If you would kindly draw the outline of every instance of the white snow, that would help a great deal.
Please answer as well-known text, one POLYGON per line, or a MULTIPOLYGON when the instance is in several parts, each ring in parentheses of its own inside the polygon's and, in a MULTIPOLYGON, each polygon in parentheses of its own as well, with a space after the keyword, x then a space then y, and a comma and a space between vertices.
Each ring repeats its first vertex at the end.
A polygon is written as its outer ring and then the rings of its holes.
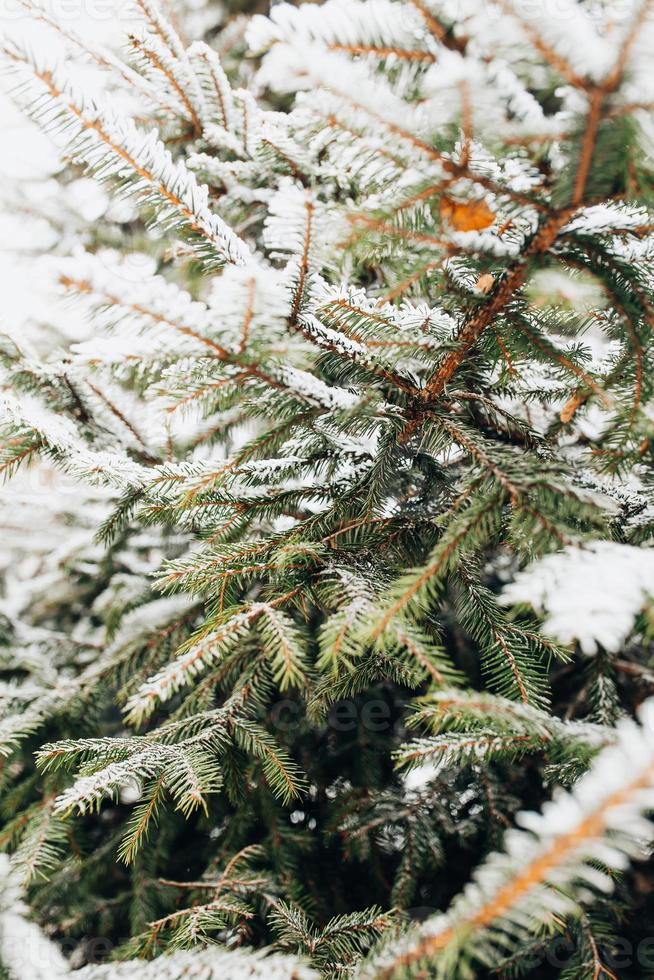
POLYGON ((654 593, 654 550, 606 541, 598 541, 581 548, 570 547, 559 553, 546 556, 525 569, 503 590, 502 601, 506 604, 528 604, 544 616, 543 630, 565 644, 577 641, 585 654, 595 655, 599 645, 611 652, 619 651, 632 630, 637 616, 654 593))

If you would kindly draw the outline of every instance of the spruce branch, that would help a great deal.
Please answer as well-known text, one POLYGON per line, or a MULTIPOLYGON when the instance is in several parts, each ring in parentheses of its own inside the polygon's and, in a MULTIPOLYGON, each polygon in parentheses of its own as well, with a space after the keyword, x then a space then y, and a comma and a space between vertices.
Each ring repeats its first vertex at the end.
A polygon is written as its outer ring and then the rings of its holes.
POLYGON ((24 0, 72 61, 67 71, 39 46, 3 45, 19 101, 54 137, 65 159, 47 188, 27 182, 19 220, 44 222, 52 255, 34 268, 36 282, 52 274, 58 295, 0 342, 0 378, 3 553, 0 557, 0 842, 25 877, 35 918, 77 944, 72 963, 83 963, 92 934, 124 943, 119 955, 157 959, 82 966, 80 976, 362 977, 539 973, 528 961, 559 935, 577 944, 566 973, 595 979, 611 969, 605 952, 616 931, 636 940, 650 903, 645 865, 620 875, 652 829, 651 705, 643 707, 641 728, 628 720, 652 686, 651 435, 654 220, 649 161, 651 6, 638 0, 629 11, 563 0, 557 16, 510 2, 446 5, 437 0, 354 0, 273 7, 268 17, 180 8, 175 17, 151 0, 137 0, 131 66, 24 0), (107 90, 100 102, 74 81, 78 67, 107 90), (440 910, 420 926, 404 927, 417 905, 440 910), (232 949, 272 944, 304 959, 232 949), (95 198, 83 173, 108 181, 95 198))
POLYGON ((130 119, 122 119, 110 110, 101 109, 95 102, 76 90, 60 66, 51 66, 30 51, 13 43, 3 48, 5 58, 17 71, 19 80, 26 81, 34 93, 33 113, 53 135, 66 132, 69 148, 87 160, 90 171, 103 179, 116 178, 140 200, 151 204, 166 227, 186 228, 198 245, 200 251, 215 262, 246 263, 250 257, 248 248, 208 206, 206 188, 197 184, 194 177, 181 162, 175 162, 153 133, 143 137, 130 119), (41 115, 38 98, 43 94, 47 95, 56 111, 41 115))
POLYGON ((501 953, 502 936, 508 931, 521 935, 537 922, 569 912, 593 894, 585 889, 610 887, 610 877, 592 862, 602 861, 605 867, 621 867, 625 857, 637 853, 644 834, 649 833, 646 813, 651 807, 654 772, 651 743, 652 703, 641 708, 641 726, 627 720, 618 725, 617 744, 604 750, 571 794, 562 793, 539 813, 523 813, 520 828, 507 836, 507 851, 492 855, 480 868, 475 881, 447 913, 428 921, 420 930, 377 954, 360 975, 388 978, 415 973, 440 957, 447 975, 454 976, 459 964, 466 958, 492 965, 501 953))

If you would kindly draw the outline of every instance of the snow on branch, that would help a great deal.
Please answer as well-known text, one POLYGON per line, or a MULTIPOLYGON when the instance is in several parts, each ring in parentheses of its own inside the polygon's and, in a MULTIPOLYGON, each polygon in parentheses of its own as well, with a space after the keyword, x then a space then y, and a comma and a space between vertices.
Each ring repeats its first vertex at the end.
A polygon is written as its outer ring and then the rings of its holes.
POLYGON ((159 38, 169 51, 172 56, 182 63, 186 61, 186 51, 180 36, 171 23, 164 15, 159 5, 153 0, 132 0, 134 8, 142 17, 145 24, 151 33, 159 38))
POLYGON ((639 714, 641 724, 625 719, 617 726, 616 743, 603 750, 572 792, 559 791, 541 812, 523 812, 518 816, 519 828, 507 831, 504 851, 491 854, 447 912, 430 918, 421 927, 383 949, 361 970, 360 977, 382 980, 407 976, 409 972, 448 957, 449 976, 461 976, 462 959, 478 961, 491 968, 501 961, 506 941, 512 945, 554 916, 561 917, 576 911, 580 902, 592 901, 593 894, 609 892, 613 886, 611 870, 622 870, 629 860, 645 856, 645 841, 652 839, 652 823, 646 815, 654 806, 654 699, 643 704, 639 714))
POLYGON ((334 244, 347 234, 348 224, 331 207, 319 200, 315 194, 298 186, 289 178, 285 178, 268 202, 268 213, 265 220, 264 241, 273 256, 291 257, 292 261, 298 263, 300 270, 301 287, 309 270, 320 268, 334 251, 334 244))
POLYGON ((283 277, 276 271, 254 263, 243 266, 228 266, 214 279, 207 304, 193 299, 188 293, 159 275, 136 278, 122 272, 128 263, 111 263, 88 253, 79 253, 73 258, 57 263, 59 282, 65 291, 87 303, 97 323, 112 331, 113 337, 101 336, 74 346, 75 353, 84 360, 109 364, 134 359, 163 359, 167 356, 209 356, 231 364, 253 343, 261 345, 264 340, 279 342, 290 307, 290 296, 283 277))
POLYGON ((49 29, 61 36, 71 53, 81 53, 83 57, 103 70, 111 73, 112 77, 144 97, 160 109, 170 110, 166 104, 162 105, 155 88, 138 72, 125 63, 110 49, 88 38, 78 35, 68 24, 64 24, 54 17, 46 5, 39 0, 19 0, 20 5, 28 12, 31 18, 46 25, 49 29))
MULTIPOLYGON (((257 77, 260 84, 281 92, 309 90, 318 87, 333 97, 336 105, 340 104, 344 110, 354 114, 355 120, 378 129, 383 122, 400 136, 401 132, 417 129, 425 115, 398 96, 391 85, 381 77, 375 76, 365 64, 352 61, 341 51, 330 51, 319 45, 300 44, 296 47, 294 43, 275 43, 265 56, 257 77)), ((411 136, 404 137, 411 142, 411 136)))
POLYGON ((28 919, 28 910, 23 900, 18 882, 5 855, 0 855, 0 964, 8 974, 9 980, 140 980, 317 980, 318 974, 298 959, 266 950, 254 951, 227 950, 213 946, 195 950, 181 950, 149 962, 141 960, 89 965, 79 970, 72 969, 60 950, 37 925, 28 919))
POLYGON ((201 254, 214 263, 243 264, 250 260, 250 252, 246 244, 208 207, 208 191, 180 161, 175 161, 154 132, 142 134, 131 119, 118 116, 110 107, 103 107, 76 86, 61 64, 53 63, 46 53, 9 42, 3 48, 4 58, 17 76, 19 99, 47 132, 64 137, 68 152, 74 153, 96 177, 102 180, 112 178, 142 203, 154 208, 159 224, 169 229, 188 233, 201 254))
POLYGON ((572 0, 557 2, 556 13, 553 17, 550 8, 521 3, 517 0, 500 0, 499 5, 520 24, 526 38, 548 61, 553 62, 567 81, 586 76, 599 80, 610 70, 614 60, 614 46, 601 35, 591 13, 582 5, 572 0), (579 38, 584 38, 584 44, 579 44, 579 38))
POLYGON ((514 581, 505 587, 502 597, 504 604, 528 604, 544 616, 543 630, 563 643, 578 642, 583 652, 589 655, 596 654, 599 645, 611 652, 618 652, 633 629, 636 618, 654 593, 654 551, 615 542, 596 541, 583 548, 570 547, 559 553, 546 556, 519 573, 514 581))
POLYGON ((82 299, 93 313, 96 322, 117 332, 116 337, 99 336, 75 346, 76 354, 86 360, 110 363, 133 357, 139 352, 141 357, 163 357, 167 352, 178 355, 207 353, 207 349, 213 349, 207 334, 211 320, 206 304, 193 300, 188 293, 160 276, 134 277, 123 273, 123 267, 129 274, 128 259, 120 263, 111 263, 88 253, 78 253, 69 259, 57 263, 58 281, 65 292, 82 299), (142 335, 135 339, 135 333, 142 335))
POLYGON ((196 951, 179 951, 171 955, 160 957, 150 963, 135 961, 87 967, 70 975, 81 980, 317 980, 318 974, 295 958, 278 954, 269 954, 266 950, 255 952, 229 951, 214 947, 196 951))
POLYGON ((8 973, 10 980, 59 980, 70 975, 68 964, 58 946, 48 938, 35 923, 28 920, 28 908, 23 901, 16 875, 11 872, 9 860, 3 853, 0 857, 0 964, 8 973))
POLYGON ((430 734, 405 744, 395 752, 396 765, 405 771, 404 784, 407 791, 414 792, 427 784, 445 769, 468 764, 485 764, 494 759, 516 759, 528 753, 556 753, 557 759, 575 763, 577 775, 595 751, 612 742, 614 733, 603 726, 580 722, 563 721, 531 705, 512 701, 495 695, 463 692, 455 689, 444 689, 417 700, 415 713, 409 717, 408 727, 427 729, 430 734))
POLYGON ((201 638, 189 641, 181 651, 156 674, 146 680, 130 698, 126 705, 127 721, 138 724, 151 715, 161 703, 168 701, 179 689, 191 683, 194 679, 202 674, 213 664, 224 657, 240 639, 244 637, 253 623, 263 612, 263 603, 253 604, 247 610, 238 612, 219 627, 201 638))
POLYGON ((308 5, 297 7, 287 3, 279 3, 272 8, 268 17, 254 16, 248 30, 248 42, 253 50, 264 50, 279 42, 287 41, 299 46, 319 43, 332 50, 339 50, 354 54, 373 54, 379 57, 430 62, 434 60, 435 39, 426 29, 424 22, 414 7, 385 0, 329 0, 319 7, 308 5))
POLYGON ((203 109, 207 123, 220 126, 228 133, 233 131, 236 119, 236 110, 231 86, 219 58, 218 54, 203 41, 195 41, 188 50, 188 56, 197 76, 203 95, 203 109))
MULTIPOLYGON (((101 336, 74 346, 75 354, 85 361, 109 364, 139 360, 205 356, 221 362, 249 378, 275 389, 281 389, 305 402, 328 408, 353 408, 358 396, 343 388, 328 384, 312 373, 277 358, 263 369, 248 359, 252 347, 260 355, 266 344, 276 344, 288 334, 287 320, 295 318, 306 279, 307 269, 301 259, 293 298, 287 284, 289 275, 253 262, 246 266, 226 267, 214 281, 207 304, 192 299, 188 293, 159 276, 151 276, 135 281, 121 275, 121 264, 108 265, 93 255, 82 253, 58 265, 60 283, 67 292, 80 298, 88 304, 97 322, 117 332, 115 337, 101 336), (135 328, 145 336, 135 340, 135 328)), ((300 239, 290 238, 289 248, 301 247, 300 239)), ((286 227, 294 227, 292 214, 286 227)))
POLYGON ((190 127, 193 136, 200 136, 203 128, 201 118, 203 107, 197 84, 192 85, 190 79, 195 80, 193 75, 171 55, 167 47, 158 38, 145 30, 130 35, 130 46, 141 75, 150 80, 154 89, 163 88, 165 99, 176 103, 176 111, 190 127))

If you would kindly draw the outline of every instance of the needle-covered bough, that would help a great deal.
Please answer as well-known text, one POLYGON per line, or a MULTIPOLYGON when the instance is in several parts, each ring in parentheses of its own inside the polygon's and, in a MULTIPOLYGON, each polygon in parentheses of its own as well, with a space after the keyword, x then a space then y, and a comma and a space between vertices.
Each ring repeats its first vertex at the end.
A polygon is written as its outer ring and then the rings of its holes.
MULTIPOLYGON (((269 16, 136 0, 122 54, 74 32, 74 24, 24 0, 30 35, 8 31, 1 48, 14 98, 53 139, 64 163, 20 213, 48 227, 48 257, 31 254, 35 279, 53 286, 52 323, 5 321, 2 338, 0 468, 5 475, 0 646, 1 844, 12 853, 0 925, 0 960, 12 978, 31 978, 40 955, 48 976, 113 977, 445 978, 564 975, 585 980, 618 977, 628 948, 630 976, 648 976, 647 922, 654 921, 654 877, 646 864, 654 809, 653 537, 654 217, 654 4, 641 0, 524 4, 518 0, 330 0, 322 5, 275 5, 269 16)), ((1 192, 11 208, 21 199, 11 181, 1 192)))

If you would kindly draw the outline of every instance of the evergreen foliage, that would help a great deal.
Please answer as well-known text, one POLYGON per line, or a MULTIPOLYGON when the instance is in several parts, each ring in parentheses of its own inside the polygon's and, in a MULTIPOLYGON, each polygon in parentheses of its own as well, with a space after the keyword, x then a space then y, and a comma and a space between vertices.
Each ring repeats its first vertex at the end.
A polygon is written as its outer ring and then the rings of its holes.
POLYGON ((35 976, 37 947, 48 976, 254 978, 565 977, 587 980, 648 976, 654 963, 642 943, 654 918, 654 880, 647 864, 654 806, 653 536, 654 187, 654 5, 645 0, 558 0, 554 8, 508 0, 340 0, 228 17, 220 31, 208 8, 169 10, 137 0, 125 57, 85 40, 34 0, 24 2, 46 33, 43 44, 5 37, 2 54, 17 103, 54 139, 65 163, 57 177, 60 211, 43 214, 59 235, 46 266, 67 317, 86 316, 84 333, 22 332, 9 322, 1 338, 0 459, 7 540, 0 605, 0 844, 12 854, 0 916, 0 956, 12 980, 35 976), (89 177, 106 186, 99 219, 81 221, 69 208, 71 187, 89 177), (633 949, 629 968, 616 967, 616 938, 633 949))

